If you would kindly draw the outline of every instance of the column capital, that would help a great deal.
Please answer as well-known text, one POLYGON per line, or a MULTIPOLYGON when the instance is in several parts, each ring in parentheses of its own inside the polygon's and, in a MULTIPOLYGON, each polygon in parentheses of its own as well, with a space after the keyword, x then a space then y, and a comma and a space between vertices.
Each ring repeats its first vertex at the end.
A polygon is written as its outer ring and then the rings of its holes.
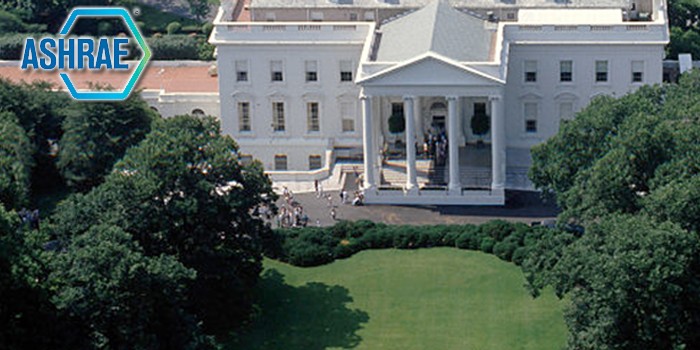
POLYGON ((416 96, 412 95, 405 95, 401 98, 405 101, 412 101, 416 99, 416 96))
POLYGON ((458 96, 454 95, 445 96, 447 97, 445 98, 449 101, 455 101, 460 97, 458 96))
POLYGON ((488 98, 489 101, 497 101, 502 99, 502 96, 500 95, 490 95, 488 98))
POLYGON ((370 100, 372 99, 372 95, 361 94, 360 97, 361 100, 370 100))

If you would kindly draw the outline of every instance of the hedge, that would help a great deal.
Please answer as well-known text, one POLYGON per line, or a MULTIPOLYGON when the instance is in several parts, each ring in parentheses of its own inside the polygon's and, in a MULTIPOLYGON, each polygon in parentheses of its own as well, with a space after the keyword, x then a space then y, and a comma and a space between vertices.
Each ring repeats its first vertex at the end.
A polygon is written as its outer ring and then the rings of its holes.
POLYGON ((533 227, 520 223, 511 223, 500 220, 491 221, 480 226, 472 225, 442 225, 428 226, 390 225, 363 220, 355 222, 342 221, 331 227, 321 228, 314 227, 278 229, 271 232, 264 242, 265 255, 270 258, 286 262, 298 266, 316 266, 326 264, 338 259, 348 257, 363 250, 372 249, 411 249, 435 247, 455 247, 460 249, 479 250, 496 256, 503 260, 520 265, 528 255, 528 249, 538 243, 539 231, 552 230, 544 227, 533 227))

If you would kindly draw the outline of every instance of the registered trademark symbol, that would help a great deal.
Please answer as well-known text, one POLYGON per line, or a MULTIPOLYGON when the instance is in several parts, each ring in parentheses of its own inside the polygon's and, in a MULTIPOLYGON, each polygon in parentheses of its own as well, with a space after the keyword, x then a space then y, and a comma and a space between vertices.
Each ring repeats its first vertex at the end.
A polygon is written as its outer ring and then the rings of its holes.
POLYGON ((132 10, 132 14, 135 16, 139 16, 141 13, 141 9, 138 7, 134 7, 132 10))

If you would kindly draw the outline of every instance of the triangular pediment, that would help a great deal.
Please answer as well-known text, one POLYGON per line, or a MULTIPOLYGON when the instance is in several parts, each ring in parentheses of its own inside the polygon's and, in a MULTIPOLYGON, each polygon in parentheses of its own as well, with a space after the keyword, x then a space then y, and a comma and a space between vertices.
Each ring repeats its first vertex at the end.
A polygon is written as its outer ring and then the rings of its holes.
POLYGON ((361 79, 357 82, 363 86, 428 86, 432 85, 439 86, 499 86, 504 84, 505 82, 497 78, 484 73, 465 65, 463 65, 435 54, 431 53, 386 69, 367 77, 361 79))

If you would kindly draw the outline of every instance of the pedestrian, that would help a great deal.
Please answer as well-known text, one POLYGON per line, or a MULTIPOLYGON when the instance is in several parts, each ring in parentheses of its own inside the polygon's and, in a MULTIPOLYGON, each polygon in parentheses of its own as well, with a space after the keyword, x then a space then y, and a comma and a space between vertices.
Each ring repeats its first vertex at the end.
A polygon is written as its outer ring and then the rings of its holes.
POLYGON ((319 187, 319 183, 318 179, 315 179, 314 182, 314 189, 315 193, 318 193, 319 187))
POLYGON ((333 220, 336 220, 336 215, 337 215, 335 207, 332 207, 330 211, 330 215, 333 220))
POLYGON ((346 190, 344 188, 341 193, 341 196, 342 204, 347 204, 348 200, 348 194, 346 190))
POLYGON ((328 194, 327 198, 328 206, 329 207, 331 207, 333 204, 333 202, 331 194, 328 194))
POLYGON ((319 219, 316 219, 316 225, 317 227, 321 227, 321 224, 319 219))

